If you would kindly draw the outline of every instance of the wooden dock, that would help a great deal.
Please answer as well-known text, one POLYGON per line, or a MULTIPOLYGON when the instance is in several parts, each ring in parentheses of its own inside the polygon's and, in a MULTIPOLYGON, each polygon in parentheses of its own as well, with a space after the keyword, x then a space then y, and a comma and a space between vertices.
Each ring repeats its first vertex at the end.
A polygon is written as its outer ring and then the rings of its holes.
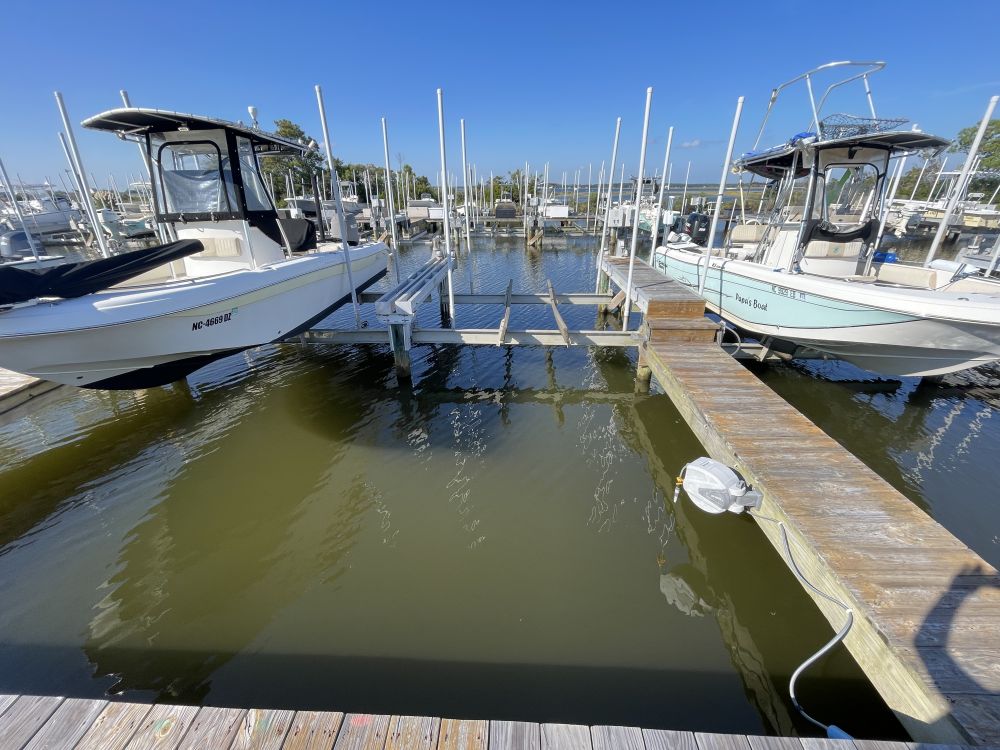
MULTIPOLYGON (((714 343, 696 341, 678 324, 701 299, 637 260, 634 278, 637 305, 647 313, 645 324, 652 334, 667 320, 667 335, 651 336, 641 348, 640 369, 648 366, 711 457, 735 468, 765 496, 760 513, 784 523, 798 563, 813 583, 851 606, 856 621, 844 644, 913 738, 923 742, 1000 745, 1000 573, 760 381, 714 343)), ((601 265, 618 288, 624 287, 628 260, 612 257, 601 265)), ((809 592, 836 630, 844 623, 843 610, 809 592)), ((784 559, 780 530, 775 523, 757 519, 762 530, 784 559)))
MULTIPOLYGON (((361 714, 332 712, 155 705, 56 697, 0 695, 0 746, 5 750, 454 750, 916 750, 914 745, 897 742, 728 735, 612 726, 594 726, 361 714)), ((920 750, 936 750, 932 745, 923 745, 920 750)))
POLYGON ((0 368, 0 414, 4 414, 24 404, 37 396, 60 387, 59 384, 24 375, 6 370, 0 368))

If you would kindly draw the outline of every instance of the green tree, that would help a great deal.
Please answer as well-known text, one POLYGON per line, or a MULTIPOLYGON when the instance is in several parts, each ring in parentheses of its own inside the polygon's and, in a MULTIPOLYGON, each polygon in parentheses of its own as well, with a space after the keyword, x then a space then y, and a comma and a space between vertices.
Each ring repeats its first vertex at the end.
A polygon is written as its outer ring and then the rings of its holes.
MULTIPOLYGON (((970 192, 985 192, 987 199, 1000 183, 1000 119, 992 119, 988 124, 978 154, 980 159, 979 166, 979 171, 989 171, 995 174, 979 176, 970 181, 970 192)), ((948 151, 968 153, 979 127, 977 123, 960 131, 948 151)))
POLYGON ((923 165, 914 166, 902 176, 896 194, 896 200, 909 200, 912 194, 914 200, 926 200, 929 196, 942 163, 941 159, 930 159, 924 169, 923 165), (923 169, 923 177, 920 178, 921 169, 923 169), (918 177, 920 180, 919 187, 917 183, 918 177), (913 192, 916 185, 916 193, 913 192))
MULTIPOLYGON (((287 182, 290 178, 295 194, 312 195, 312 182, 313 176, 321 177, 327 174, 323 154, 317 149, 311 149, 301 156, 291 157, 270 157, 266 156, 261 158, 261 168, 265 181, 274 188, 275 198, 280 207, 288 196, 287 182)), ((313 141, 298 124, 286 119, 275 120, 275 134, 306 145, 313 141)))

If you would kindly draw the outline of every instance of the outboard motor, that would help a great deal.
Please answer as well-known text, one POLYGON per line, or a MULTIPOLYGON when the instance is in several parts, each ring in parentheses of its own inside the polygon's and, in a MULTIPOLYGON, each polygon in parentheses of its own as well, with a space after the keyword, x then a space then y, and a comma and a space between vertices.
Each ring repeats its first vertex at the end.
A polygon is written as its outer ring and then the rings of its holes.
POLYGON ((697 212, 693 212, 685 219, 683 233, 689 235, 696 244, 703 245, 707 242, 711 223, 711 217, 706 214, 697 212))

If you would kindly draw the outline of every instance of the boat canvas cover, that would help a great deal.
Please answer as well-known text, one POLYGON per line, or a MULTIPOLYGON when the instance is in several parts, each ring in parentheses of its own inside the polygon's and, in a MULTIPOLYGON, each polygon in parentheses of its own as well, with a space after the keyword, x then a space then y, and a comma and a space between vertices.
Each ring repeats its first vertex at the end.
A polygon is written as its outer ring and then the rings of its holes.
POLYGON ((183 240, 158 246, 137 250, 112 257, 42 268, 0 266, 0 305, 10 305, 45 297, 75 298, 106 289, 154 268, 203 250, 203 244, 197 240, 183 240))

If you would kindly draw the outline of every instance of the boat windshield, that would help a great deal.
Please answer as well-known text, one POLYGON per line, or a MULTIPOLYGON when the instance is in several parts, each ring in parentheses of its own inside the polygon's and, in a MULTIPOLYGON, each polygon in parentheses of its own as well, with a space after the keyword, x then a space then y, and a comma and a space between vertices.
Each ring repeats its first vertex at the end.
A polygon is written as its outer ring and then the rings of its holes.
POLYGON ((247 211, 272 211, 273 207, 259 171, 257 158, 250 140, 243 137, 236 137, 246 206, 247 211))
POLYGON ((873 193, 876 187, 878 175, 876 168, 870 164, 858 164, 854 165, 831 165, 818 177, 818 205, 822 211, 822 219, 835 224, 861 224, 867 207, 873 199, 873 193))
POLYGON ((230 164, 217 143, 211 140, 175 141, 163 143, 158 150, 156 159, 159 166, 164 214, 199 214, 232 215, 238 213, 238 203, 230 164))

